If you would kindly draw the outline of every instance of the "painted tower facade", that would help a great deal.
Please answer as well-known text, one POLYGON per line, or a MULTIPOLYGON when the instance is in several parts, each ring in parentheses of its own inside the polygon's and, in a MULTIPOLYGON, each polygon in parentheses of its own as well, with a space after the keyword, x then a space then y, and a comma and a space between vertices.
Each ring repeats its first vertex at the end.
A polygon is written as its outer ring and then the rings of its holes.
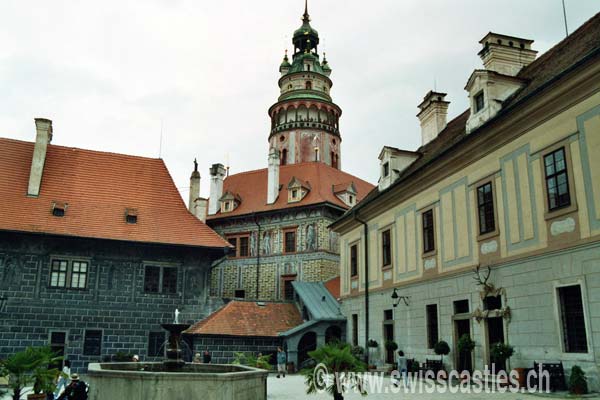
POLYGON ((310 25, 310 18, 306 6, 302 26, 294 32, 293 39, 294 52, 290 63, 287 50, 279 70, 281 74, 279 79, 280 95, 276 104, 270 107, 271 129, 269 137, 269 146, 280 151, 281 165, 318 161, 337 169, 341 169, 341 137, 339 131, 339 119, 342 112, 340 107, 333 102, 330 93, 333 84, 330 78, 331 70, 323 53, 322 61, 318 52, 319 38, 318 32, 310 25))

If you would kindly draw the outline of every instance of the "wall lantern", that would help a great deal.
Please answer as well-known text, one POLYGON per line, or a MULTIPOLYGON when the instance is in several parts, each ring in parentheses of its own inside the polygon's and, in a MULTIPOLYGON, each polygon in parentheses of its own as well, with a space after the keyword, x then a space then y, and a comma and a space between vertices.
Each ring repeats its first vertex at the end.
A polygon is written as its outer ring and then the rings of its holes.
POLYGON ((395 287, 391 296, 391 297, 393 301, 393 307, 397 307, 397 305, 401 302, 399 301, 403 301, 406 306, 409 306, 410 302, 410 296, 399 296, 395 287))

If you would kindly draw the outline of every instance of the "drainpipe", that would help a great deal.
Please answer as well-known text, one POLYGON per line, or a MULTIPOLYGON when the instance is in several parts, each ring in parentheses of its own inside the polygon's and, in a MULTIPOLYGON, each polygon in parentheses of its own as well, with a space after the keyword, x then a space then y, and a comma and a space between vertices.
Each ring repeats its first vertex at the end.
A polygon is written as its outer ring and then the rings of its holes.
POLYGON ((256 247, 257 255, 257 264, 256 285, 256 300, 259 300, 259 285, 260 279, 259 281, 260 263, 260 251, 261 245, 260 247, 261 235, 261 226, 258 221, 258 218, 256 217, 256 213, 253 213, 253 216, 254 222, 258 228, 257 233, 256 247))
POLYGON ((353 215, 355 220, 363 225, 364 229, 364 259, 365 293, 365 351, 367 364, 368 364, 369 352, 368 354, 369 328, 369 263, 368 240, 368 224, 362 220, 358 217, 358 213, 354 210, 353 215))

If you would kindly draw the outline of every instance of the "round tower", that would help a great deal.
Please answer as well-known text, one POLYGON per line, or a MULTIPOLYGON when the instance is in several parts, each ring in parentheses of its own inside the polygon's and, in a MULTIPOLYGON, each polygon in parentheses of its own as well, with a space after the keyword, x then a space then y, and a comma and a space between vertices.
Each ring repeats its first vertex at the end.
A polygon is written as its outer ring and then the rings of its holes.
POLYGON ((324 53, 322 61, 317 50, 319 39, 318 33, 310 24, 310 19, 306 3, 302 22, 302 26, 294 32, 293 39, 294 50, 291 63, 286 52, 279 69, 281 74, 279 79, 280 95, 276 104, 270 107, 271 129, 269 137, 269 147, 279 149, 281 165, 315 161, 325 163, 335 168, 341 169, 341 137, 339 131, 339 118, 342 112, 339 106, 333 103, 330 94, 332 83, 330 78, 331 70, 324 53))

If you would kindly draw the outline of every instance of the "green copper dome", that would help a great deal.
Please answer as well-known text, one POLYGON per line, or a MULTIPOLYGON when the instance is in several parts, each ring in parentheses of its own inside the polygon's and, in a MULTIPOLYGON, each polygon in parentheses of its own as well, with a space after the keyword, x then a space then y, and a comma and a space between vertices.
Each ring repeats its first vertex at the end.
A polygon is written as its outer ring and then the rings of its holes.
POLYGON ((298 54, 312 51, 314 49, 315 53, 317 50, 317 46, 319 43, 319 38, 318 33, 315 29, 311 27, 310 23, 310 19, 307 8, 307 1, 305 4, 305 11, 302 19, 303 23, 301 27, 294 32, 293 39, 293 43, 295 47, 294 57, 298 54))

